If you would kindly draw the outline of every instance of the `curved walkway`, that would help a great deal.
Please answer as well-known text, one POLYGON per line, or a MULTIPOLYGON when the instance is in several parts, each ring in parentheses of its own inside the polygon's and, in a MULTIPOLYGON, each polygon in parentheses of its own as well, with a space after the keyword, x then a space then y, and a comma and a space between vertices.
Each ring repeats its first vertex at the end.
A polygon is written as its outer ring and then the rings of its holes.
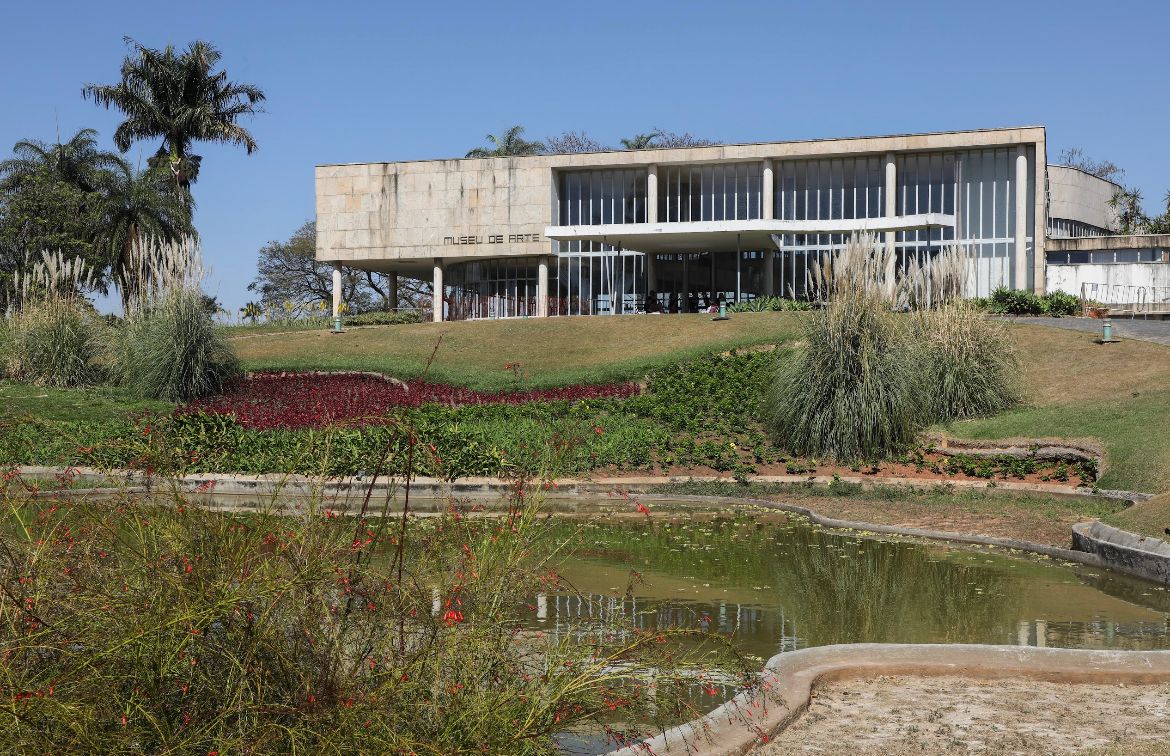
MULTIPOLYGON (((1143 340, 1170 346, 1170 319, 1166 320, 1121 317, 1112 319, 1114 338, 1143 340)), ((1100 335, 1102 330, 1102 321, 1097 319, 1078 317, 1063 318, 1041 317, 1010 317, 1003 320, 1013 324, 1034 325, 1072 330, 1100 335)))
POLYGON ((1170 681, 1170 651, 1102 651, 984 645, 908 644, 852 644, 819 647, 778 654, 767 661, 761 678, 767 694, 753 698, 743 693, 700 719, 672 729, 641 744, 613 752, 615 756, 686 754, 698 753, 725 756, 744 754, 796 720, 807 708, 817 682, 884 675, 925 676, 955 676, 976 679, 1018 678, 1073 683, 1159 683, 1170 681))

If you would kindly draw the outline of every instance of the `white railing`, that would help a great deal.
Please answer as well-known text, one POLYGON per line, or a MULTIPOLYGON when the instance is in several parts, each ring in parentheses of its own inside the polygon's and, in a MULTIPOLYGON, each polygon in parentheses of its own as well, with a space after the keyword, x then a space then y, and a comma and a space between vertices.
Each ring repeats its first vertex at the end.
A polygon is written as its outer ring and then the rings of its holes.
POLYGON ((1162 286, 1141 286, 1084 282, 1081 286, 1081 303, 1083 311, 1091 306, 1098 305, 1107 308, 1114 314, 1146 315, 1157 314, 1170 314, 1170 287, 1162 286))

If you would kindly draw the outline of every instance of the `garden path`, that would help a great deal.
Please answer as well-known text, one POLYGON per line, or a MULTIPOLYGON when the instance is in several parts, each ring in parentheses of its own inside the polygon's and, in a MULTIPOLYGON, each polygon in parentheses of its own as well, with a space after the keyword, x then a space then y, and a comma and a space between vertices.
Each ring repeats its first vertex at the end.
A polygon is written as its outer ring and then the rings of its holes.
MULTIPOLYGON (((1170 346, 1170 320, 1130 318, 1112 318, 1114 338, 1143 340, 1170 346)), ((1100 334, 1102 321, 1090 318, 1014 317, 1009 319, 1012 323, 1044 326, 1100 334)))

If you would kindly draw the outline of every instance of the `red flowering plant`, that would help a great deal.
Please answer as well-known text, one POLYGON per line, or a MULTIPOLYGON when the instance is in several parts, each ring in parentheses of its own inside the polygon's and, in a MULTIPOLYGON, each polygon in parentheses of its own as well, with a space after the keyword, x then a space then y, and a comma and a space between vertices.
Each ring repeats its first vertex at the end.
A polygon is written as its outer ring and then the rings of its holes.
MULTIPOLYGON (((49 496, 6 482, 0 519, 0 742, 15 752, 212 752, 335 751, 389 753, 549 753, 567 733, 585 733, 623 745, 696 715, 687 691, 719 671, 752 688, 756 676, 728 638, 707 631, 697 617, 694 626, 644 632, 630 616, 563 617, 555 633, 542 631, 537 620, 542 595, 574 592, 555 573, 565 549, 541 509, 541 487, 520 475, 494 512, 452 497, 435 517, 412 514, 411 478, 420 465, 442 466, 436 451, 409 421, 387 423, 385 445, 362 491, 348 497, 319 488, 301 499, 250 497, 247 510, 228 511, 184 490, 168 471, 157 471, 152 493, 126 491, 96 499, 62 489, 49 496), (387 479, 388 460, 404 448, 405 476, 387 479)), ((549 458, 573 446, 569 438, 549 458)))

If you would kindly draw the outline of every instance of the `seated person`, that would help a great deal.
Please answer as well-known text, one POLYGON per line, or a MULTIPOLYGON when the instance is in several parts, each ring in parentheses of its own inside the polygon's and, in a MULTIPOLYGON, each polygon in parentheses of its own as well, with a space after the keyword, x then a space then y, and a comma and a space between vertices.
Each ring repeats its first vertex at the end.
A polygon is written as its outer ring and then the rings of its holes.
POLYGON ((717 301, 712 300, 707 308, 706 312, 712 314, 718 314, 720 310, 720 306, 722 305, 724 301, 721 295, 717 301))

